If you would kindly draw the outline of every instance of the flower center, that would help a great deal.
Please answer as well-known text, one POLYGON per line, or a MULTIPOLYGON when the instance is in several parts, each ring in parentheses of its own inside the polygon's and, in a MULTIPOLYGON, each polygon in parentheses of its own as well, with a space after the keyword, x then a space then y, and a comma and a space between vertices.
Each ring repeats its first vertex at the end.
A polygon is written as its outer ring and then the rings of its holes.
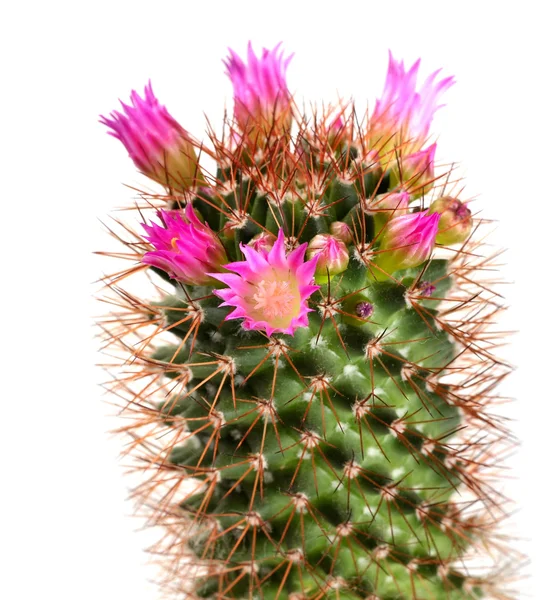
POLYGON ((296 298, 288 281, 264 280, 257 284, 257 289, 253 296, 254 303, 254 309, 261 312, 267 320, 272 321, 277 319, 281 319, 293 312, 293 305, 296 298))

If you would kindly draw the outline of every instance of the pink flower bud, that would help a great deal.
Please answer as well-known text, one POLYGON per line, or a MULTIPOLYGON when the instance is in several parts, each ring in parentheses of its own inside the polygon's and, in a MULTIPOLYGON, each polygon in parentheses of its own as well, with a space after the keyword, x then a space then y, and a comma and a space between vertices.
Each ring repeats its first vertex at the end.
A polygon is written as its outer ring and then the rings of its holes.
POLYGON ((201 185, 206 182, 200 172, 196 152, 189 135, 171 116, 165 107, 159 103, 152 90, 150 81, 145 88, 145 100, 135 90, 131 93, 131 106, 122 103, 123 113, 114 110, 109 117, 101 117, 101 122, 110 128, 109 134, 120 140, 124 145, 137 168, 146 176, 167 187, 180 191, 196 185, 201 185))
POLYGON ((391 177, 390 181, 392 186, 399 186, 413 195, 411 196, 421 196, 432 189, 434 181, 434 164, 436 144, 433 144, 425 149, 410 155, 400 157, 398 161, 391 166, 391 177))
POLYGON ((472 227, 472 219, 471 212, 466 205, 461 202, 457 199, 446 196, 438 199, 432 203, 429 209, 429 213, 440 213, 440 219, 436 242, 442 245, 450 245, 464 242, 470 234, 472 227))
POLYGON ((207 272, 221 270, 227 259, 225 251, 217 235, 205 224, 200 221, 191 204, 187 204, 185 212, 178 210, 167 211, 163 210, 158 211, 158 215, 164 226, 153 224, 143 226, 147 234, 145 238, 155 247, 154 251, 146 252, 142 259, 143 263, 156 267, 168 273, 170 277, 184 282, 189 285, 205 285, 212 282, 212 278, 207 272))
POLYGON ((248 243, 248 245, 258 252, 269 252, 272 248, 275 243, 277 238, 272 234, 265 232, 263 232, 253 237, 248 243))
POLYGON ((318 234, 309 242, 307 254, 309 260, 317 256, 316 271, 315 269, 316 280, 319 284, 328 281, 328 276, 332 277, 346 270, 349 262, 349 253, 344 242, 333 236, 328 234, 318 234))
POLYGON ((337 221, 332 223, 331 224, 329 230, 330 230, 330 234, 346 244, 352 243, 353 236, 352 231, 348 224, 341 221, 337 221))
POLYGON ((250 41, 248 45, 248 55, 246 63, 233 50, 229 49, 230 56, 224 61, 228 75, 233 85, 234 99, 234 115, 241 132, 250 134, 254 137, 280 133, 285 130, 289 130, 292 120, 292 110, 291 97, 286 84, 286 70, 293 55, 284 59, 284 52, 279 50, 280 44, 269 50, 264 48, 261 57, 256 57, 250 41))
POLYGON ((385 278, 385 273, 392 273, 398 270, 418 266, 429 258, 435 245, 435 239, 440 215, 436 213, 417 212, 396 217, 385 226, 385 231, 381 239, 379 249, 375 263, 377 269, 372 270, 374 274, 380 278, 385 278), (379 271, 384 272, 382 276, 378 275, 379 271))

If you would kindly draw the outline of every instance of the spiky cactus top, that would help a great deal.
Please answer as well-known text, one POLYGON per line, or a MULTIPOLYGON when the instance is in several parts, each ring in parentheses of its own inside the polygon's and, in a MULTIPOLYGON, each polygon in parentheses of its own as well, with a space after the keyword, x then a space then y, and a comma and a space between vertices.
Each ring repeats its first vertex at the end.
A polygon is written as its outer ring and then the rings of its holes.
POLYGON ((501 451, 496 442, 507 434, 488 410, 494 385, 507 371, 491 354, 493 342, 485 327, 499 309, 483 282, 473 282, 486 263, 472 235, 473 219, 446 170, 434 168, 435 145, 428 142, 430 121, 452 79, 431 75, 417 91, 418 62, 408 71, 391 56, 386 87, 374 110, 359 120, 350 105, 331 107, 322 114, 300 115, 285 84, 287 62, 278 46, 258 57, 250 47, 246 64, 232 51, 225 64, 235 90, 234 116, 220 138, 210 131, 210 144, 198 144, 167 112, 147 86, 144 99, 134 92, 131 106, 102 120, 126 146, 138 169, 166 188, 159 195, 142 193, 142 231, 126 225, 126 242, 134 266, 107 279, 119 308, 108 321, 109 341, 128 355, 114 387, 131 419, 123 428, 132 438, 128 449, 145 477, 134 493, 165 534, 156 551, 168 568, 165 584, 181 597, 282 599, 465 600, 504 596, 492 575, 483 576, 469 569, 465 560, 478 546, 497 545, 488 533, 500 514, 488 475, 501 451), (145 301, 121 285, 126 275, 153 272, 153 298, 145 301), (217 163, 214 176, 200 168, 201 152, 217 163))

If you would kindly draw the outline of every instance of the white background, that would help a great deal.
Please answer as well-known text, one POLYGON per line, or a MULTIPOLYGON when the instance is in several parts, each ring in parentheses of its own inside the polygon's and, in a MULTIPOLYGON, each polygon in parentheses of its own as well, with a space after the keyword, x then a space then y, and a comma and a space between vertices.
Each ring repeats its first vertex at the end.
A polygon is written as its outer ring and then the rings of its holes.
POLYGON ((299 98, 334 100, 337 94, 371 102, 382 88, 389 48, 408 63, 422 56, 424 74, 438 67, 458 78, 434 124, 441 158, 463 163, 469 197, 477 195, 484 216, 501 221, 493 245, 506 247, 504 275, 512 283, 505 296, 511 307, 501 328, 518 330, 504 356, 520 367, 499 391, 519 400, 506 410, 523 445, 514 458, 507 490, 522 509, 513 518, 517 534, 532 541, 519 544, 531 556, 530 579, 521 584, 520 598, 554 598, 555 496, 550 493, 556 466, 555 319, 556 170, 555 23, 550 2, 432 2, 422 1, 262 2, 97 1, 93 2, 10 2, 0 16, 1 69, 0 132, 2 287, 1 472, 0 597, 8 599, 152 600, 158 597, 142 549, 150 538, 135 531, 142 524, 132 518, 122 466, 117 463, 121 442, 104 433, 115 426, 97 383, 104 377, 91 366, 97 361, 91 316, 101 311, 90 298, 102 267, 91 252, 105 248, 106 237, 97 218, 130 201, 132 193, 121 184, 144 183, 120 146, 96 120, 151 78, 156 94, 183 125, 202 139, 205 113, 216 123, 232 92, 221 62, 229 45, 242 53, 250 38, 258 48, 283 40, 285 49, 297 53, 289 70, 289 85, 299 98))

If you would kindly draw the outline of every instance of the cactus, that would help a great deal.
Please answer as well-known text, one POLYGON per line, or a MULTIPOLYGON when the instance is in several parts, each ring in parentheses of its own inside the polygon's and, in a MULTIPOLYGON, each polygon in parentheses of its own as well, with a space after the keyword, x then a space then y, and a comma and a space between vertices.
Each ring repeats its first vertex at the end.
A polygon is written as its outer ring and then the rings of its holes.
POLYGON ((111 389, 122 400, 129 454, 143 478, 133 493, 153 524, 163 528, 163 539, 153 550, 167 567, 161 583, 180 597, 282 599, 465 600, 507 598, 498 564, 476 571, 468 562, 482 549, 485 556, 506 552, 495 527, 504 515, 504 502, 492 482, 510 437, 501 419, 491 414, 495 386, 509 370, 494 354, 497 345, 489 326, 502 308, 483 276, 492 258, 483 254, 482 223, 459 198, 460 182, 434 163, 436 145, 427 145, 430 123, 441 96, 453 81, 432 76, 416 90, 417 63, 408 71, 391 56, 386 87, 373 112, 359 119, 349 103, 302 115, 286 87, 287 59, 278 46, 258 57, 250 46, 247 63, 232 51, 225 64, 234 87, 235 109, 221 136, 209 130, 210 143, 199 143, 170 116, 148 85, 145 100, 134 92, 131 106, 102 120, 125 145, 139 170, 163 187, 155 193, 139 192, 141 228, 122 222, 123 233, 111 231, 128 249, 113 255, 133 263, 106 279, 115 309, 103 326, 111 354, 123 357, 111 389), (123 283, 148 275, 152 296, 146 300, 123 283), (214 173, 200 167, 201 154, 214 161, 214 173))

